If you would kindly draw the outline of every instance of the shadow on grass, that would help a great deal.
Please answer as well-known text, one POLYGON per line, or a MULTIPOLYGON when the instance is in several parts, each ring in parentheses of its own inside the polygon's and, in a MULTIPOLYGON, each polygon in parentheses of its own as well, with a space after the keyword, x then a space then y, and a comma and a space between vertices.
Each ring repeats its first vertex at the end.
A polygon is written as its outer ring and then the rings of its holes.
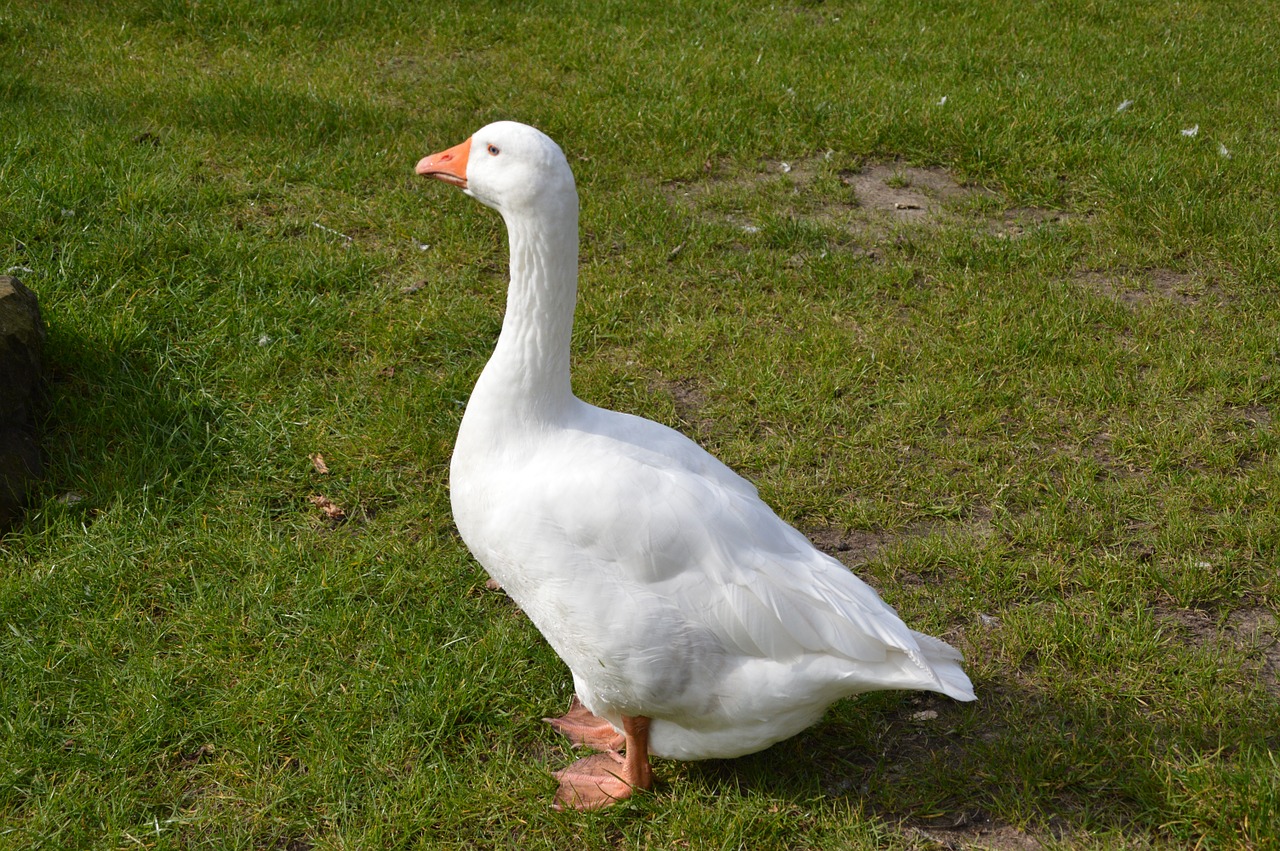
POLYGON ((837 706, 826 722, 763 753, 741 759, 687 764, 683 781, 789 798, 811 805, 816 797, 844 801, 901 830, 958 848, 975 841, 983 847, 1037 847, 1036 843, 1110 832, 1131 836, 1240 841, 1239 825, 1267 830, 1266 814, 1251 809, 1263 796, 1242 795, 1232 784, 1266 768, 1266 756, 1280 744, 1273 717, 1266 713, 1218 723, 1182 716, 1159 715, 1139 699, 1111 699, 1093 692, 1074 702, 1011 682, 979 684, 977 703, 962 705, 938 696, 878 692, 837 706))
POLYGON ((194 389, 165 357, 162 344, 131 338, 102 339, 73 327, 51 322, 47 360, 50 377, 50 411, 45 427, 44 444, 49 470, 46 494, 67 504, 84 504, 90 513, 117 500, 132 501, 143 491, 172 500, 203 491, 208 480, 224 462, 218 451, 220 408, 215 399, 194 389))

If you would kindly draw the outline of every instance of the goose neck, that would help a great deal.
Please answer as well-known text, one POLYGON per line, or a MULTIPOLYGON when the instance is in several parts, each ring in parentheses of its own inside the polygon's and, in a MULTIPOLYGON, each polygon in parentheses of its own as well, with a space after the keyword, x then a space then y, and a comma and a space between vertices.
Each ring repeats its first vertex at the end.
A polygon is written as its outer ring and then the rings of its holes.
POLYGON ((560 413, 571 400, 569 357, 577 284, 578 235, 576 209, 569 216, 505 216, 509 235, 510 275, 506 311, 497 346, 485 374, 524 415, 540 418, 560 413))

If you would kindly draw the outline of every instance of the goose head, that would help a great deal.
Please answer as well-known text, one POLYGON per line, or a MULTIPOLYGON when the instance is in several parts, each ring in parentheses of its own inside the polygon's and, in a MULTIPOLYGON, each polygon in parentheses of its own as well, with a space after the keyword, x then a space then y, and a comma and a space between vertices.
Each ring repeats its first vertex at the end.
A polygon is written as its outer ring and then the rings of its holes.
POLYGON ((500 212, 505 217, 541 213, 565 215, 571 208, 576 217, 577 198, 572 172, 561 149, 552 139, 533 127, 510 121, 500 121, 485 126, 465 141, 449 149, 423 158, 416 166, 416 174, 436 178, 462 188, 465 193, 500 212))

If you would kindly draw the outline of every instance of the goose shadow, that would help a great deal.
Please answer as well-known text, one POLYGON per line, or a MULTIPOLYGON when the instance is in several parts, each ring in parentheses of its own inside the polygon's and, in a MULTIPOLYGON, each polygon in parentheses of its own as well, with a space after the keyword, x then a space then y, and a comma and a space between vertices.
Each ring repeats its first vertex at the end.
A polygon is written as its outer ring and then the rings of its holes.
POLYGON ((812 806, 816 798, 842 803, 896 829, 916 834, 945 847, 963 847, 971 841, 988 848, 992 836, 1004 836, 994 847, 1039 847, 1039 840, 1054 841, 1101 831, 1160 833, 1170 817, 1170 756, 1231 753, 1254 746, 1266 752, 1280 747, 1280 736, 1270 716, 1237 717, 1218 723, 1195 718, 1161 716, 1137 698, 1118 700, 1095 694, 1073 701, 1011 680, 976 682, 977 701, 963 705, 939 695, 897 692, 872 693, 838 703, 818 725, 759 754, 736 759, 684 764, 682 781, 703 786, 710 792, 729 787, 812 806))

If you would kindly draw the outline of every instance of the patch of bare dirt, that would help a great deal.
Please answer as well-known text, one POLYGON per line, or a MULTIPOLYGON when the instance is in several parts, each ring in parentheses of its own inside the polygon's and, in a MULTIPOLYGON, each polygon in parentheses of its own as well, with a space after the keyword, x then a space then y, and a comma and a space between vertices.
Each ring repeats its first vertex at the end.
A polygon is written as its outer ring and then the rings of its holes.
POLYGON ((966 522, 950 523, 939 521, 923 521, 911 524, 899 530, 861 530, 845 531, 827 527, 809 529, 805 533, 815 547, 852 568, 864 564, 872 559, 881 551, 892 547, 901 542, 937 536, 967 535, 977 538, 988 538, 993 532, 989 510, 976 511, 966 522))
POLYGON ((705 169, 712 176, 703 181, 672 183, 665 188, 670 198, 710 220, 732 224, 748 236, 761 230, 745 209, 766 193, 785 197, 781 211, 792 218, 841 231, 849 238, 833 247, 879 260, 876 244, 893 237, 900 230, 962 225, 979 228, 998 238, 1016 239, 1040 227, 1067 221, 1067 212, 1031 207, 1013 207, 992 215, 974 212, 974 201, 999 201, 999 195, 987 189, 962 183, 947 168, 919 167, 896 161, 869 164, 858 170, 838 170, 829 160, 830 154, 793 161, 765 161, 756 173, 716 176, 717 165, 709 162, 705 169))
POLYGON ((1275 614, 1262 607, 1253 607, 1233 611, 1228 617, 1226 632, 1237 647, 1258 663, 1260 674, 1267 689, 1276 695, 1280 695, 1280 625, 1275 614))
POLYGON ((994 235, 1000 238, 1017 239, 1040 227, 1068 222, 1071 215, 1063 211, 1037 207, 1016 207, 1005 210, 999 220, 992 222, 991 230, 994 235))
POLYGON ((1227 645, 1244 654, 1265 688, 1274 694, 1280 695, 1280 625, 1275 614, 1265 607, 1253 606, 1232 611, 1223 622, 1203 611, 1192 609, 1157 609, 1157 619, 1174 626, 1189 645, 1219 653, 1227 645))
POLYGON ((696 422, 707 403, 706 397, 698 387, 690 380, 685 379, 671 382, 667 385, 667 389, 671 396, 677 413, 682 419, 692 424, 696 422))
POLYGON ((881 163, 868 166, 859 172, 841 174, 842 182, 852 187, 859 207, 891 217, 895 221, 912 224, 938 224, 944 212, 943 203, 949 200, 961 199, 976 194, 988 194, 983 190, 963 187, 946 170, 939 168, 919 168, 896 163, 881 163))
POLYGON ((1196 280, 1193 275, 1164 268, 1153 268, 1148 271, 1148 279, 1153 290, 1164 298, 1189 303, 1197 303, 1199 299, 1195 292, 1196 288, 1196 280))
POLYGON ((1130 306, 1165 303, 1193 306, 1214 295, 1216 291, 1211 283, 1202 276, 1189 272, 1182 272, 1160 267, 1146 269, 1130 270, 1123 269, 1111 271, 1091 269, 1080 270, 1074 276, 1075 282, 1086 289, 1122 304, 1130 306))
POLYGON ((1215 621, 1207 612, 1193 609, 1172 609, 1160 607, 1155 611, 1158 619, 1175 627, 1188 644, 1199 647, 1214 646, 1219 638, 1219 630, 1215 621))
POLYGON ((1092 460, 1101 470, 1100 476, 1112 479, 1130 479, 1141 476, 1145 471, 1130 461, 1117 456, 1113 448, 1114 438, 1110 432, 1099 431, 1081 445, 1062 443, 1054 446, 1058 451, 1077 461, 1085 459, 1092 460))
POLYGON ((819 550, 839 560, 847 566, 853 567, 870 561, 880 551, 907 537, 918 536, 928 533, 919 531, 908 531, 892 532, 884 530, 858 530, 846 532, 830 528, 822 528, 808 531, 807 536, 819 550))
POLYGON ((1260 429, 1268 429, 1272 423, 1272 415, 1270 410, 1265 406, 1259 404, 1247 406, 1240 411, 1240 416, 1245 420, 1260 429))
POLYGON ((676 379, 656 382, 656 389, 669 395, 678 418, 698 436, 706 437, 714 433, 715 420, 703 414, 708 402, 706 395, 692 379, 676 379))
POLYGON ((1012 825, 989 819, 983 813, 960 813, 951 819, 927 826, 907 827, 906 834, 916 843, 916 847, 930 851, 960 851, 964 849, 982 849, 986 851, 1035 851, 1045 846, 1036 837, 1012 825))

